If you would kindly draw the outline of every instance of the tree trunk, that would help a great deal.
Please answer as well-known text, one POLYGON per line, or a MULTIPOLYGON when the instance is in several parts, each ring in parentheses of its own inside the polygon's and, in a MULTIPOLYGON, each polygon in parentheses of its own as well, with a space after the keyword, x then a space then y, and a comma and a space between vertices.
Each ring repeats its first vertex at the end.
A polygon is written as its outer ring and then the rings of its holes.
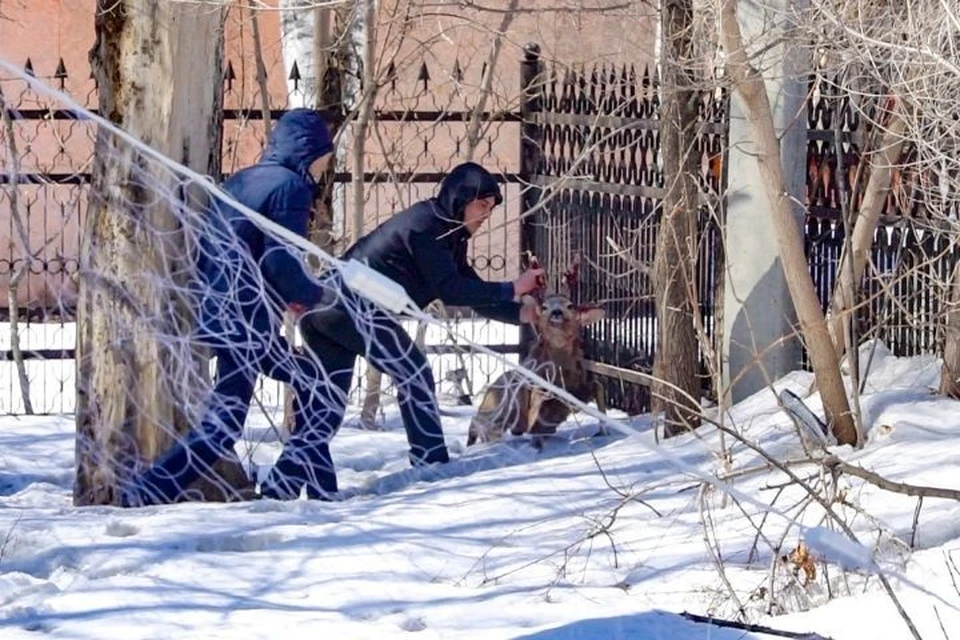
POLYGON ((16 268, 9 282, 8 297, 8 306, 11 349, 18 377, 24 412, 31 416, 34 412, 31 399, 30 381, 20 344, 18 294, 20 282, 29 273, 32 261, 32 254, 29 235, 20 212, 18 179, 20 155, 17 146, 14 128, 2 87, 0 87, 0 112, 8 148, 3 151, 9 152, 10 164, 8 171, 11 175, 9 194, 12 225, 15 229, 21 252, 21 262, 16 268))
MULTIPOLYGON (((295 63, 300 73, 300 81, 287 80, 288 102, 290 108, 304 107, 338 112, 341 104, 340 83, 337 79, 340 66, 338 62, 343 34, 335 33, 335 8, 331 6, 317 6, 313 0, 281 0, 281 41, 285 72, 289 74, 295 63)), ((315 197, 309 232, 309 240, 331 256, 335 252, 333 214, 333 177, 337 163, 331 162, 322 188, 315 197)), ((295 425, 294 393, 288 383, 284 388, 284 401, 283 438, 289 436, 295 425)), ((294 324, 287 318, 285 328, 288 340, 293 344, 294 324)), ((329 122, 335 138, 339 122, 329 122)), ((319 260, 308 258, 314 269, 320 268, 319 260)), ((335 153, 335 157, 341 154, 339 148, 335 153)))
POLYGON ((801 332, 806 344, 828 421, 834 435, 841 444, 857 445, 858 437, 841 376, 838 358, 808 270, 801 235, 792 213, 781 162, 779 143, 773 121, 772 110, 762 75, 749 63, 736 13, 737 0, 723 0, 720 15, 721 43, 727 55, 726 73, 745 109, 749 123, 756 133, 756 150, 760 172, 765 185, 777 234, 777 245, 791 297, 798 316, 801 332))
POLYGON ((960 400, 960 262, 954 268, 950 285, 950 292, 945 313, 945 328, 942 373, 940 389, 941 394, 960 400))
MULTIPOLYGON (((360 17, 360 23, 357 27, 362 34, 362 52, 359 60, 362 73, 358 96, 358 115, 354 127, 352 169, 352 238, 355 243, 364 234, 365 186, 364 178, 366 154, 365 149, 367 134, 373 117, 377 92, 376 61, 374 55, 377 35, 376 26, 376 0, 364 0, 355 7, 360 17), (362 4, 362 12, 358 11, 362 4)), ((381 403, 382 373, 368 362, 364 383, 364 392, 360 420, 363 427, 369 429, 377 429, 376 416, 381 403)))
MULTIPOLYGON (((192 426, 207 389, 206 363, 188 342, 175 339, 189 334, 191 315, 181 294, 184 274, 190 271, 174 199, 163 196, 194 195, 177 175, 104 128, 97 136, 89 204, 81 241, 77 347, 77 422, 75 505, 117 503, 119 484, 166 449, 175 437, 192 426)), ((165 155, 202 173, 219 176, 222 105, 222 12, 206 4, 145 0, 98 0, 95 21, 96 40, 89 56, 99 88, 99 112, 122 129, 165 155)), ((201 489, 207 498, 223 498, 231 487, 226 483, 201 489)), ((247 482, 237 463, 229 465, 224 481, 247 482)))
POLYGON ((653 270, 658 331, 652 392, 652 407, 655 413, 663 412, 665 420, 664 437, 676 435, 699 426, 699 408, 689 398, 699 399, 700 395, 697 373, 697 336, 693 316, 696 311, 695 249, 697 240, 698 190, 696 178, 700 167, 695 145, 697 118, 697 88, 692 56, 693 0, 663 0, 661 6, 663 63, 662 68, 662 99, 660 113, 661 148, 666 186, 653 270))

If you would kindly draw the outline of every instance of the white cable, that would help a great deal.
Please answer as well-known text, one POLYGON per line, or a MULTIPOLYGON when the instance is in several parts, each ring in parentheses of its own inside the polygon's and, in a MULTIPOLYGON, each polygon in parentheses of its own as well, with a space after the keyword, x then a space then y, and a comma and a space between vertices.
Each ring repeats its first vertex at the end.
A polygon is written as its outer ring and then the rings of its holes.
POLYGON ((355 259, 350 259, 340 264, 340 271, 346 285, 370 300, 396 314, 400 314, 411 311, 418 312, 418 308, 401 285, 365 264, 355 259))

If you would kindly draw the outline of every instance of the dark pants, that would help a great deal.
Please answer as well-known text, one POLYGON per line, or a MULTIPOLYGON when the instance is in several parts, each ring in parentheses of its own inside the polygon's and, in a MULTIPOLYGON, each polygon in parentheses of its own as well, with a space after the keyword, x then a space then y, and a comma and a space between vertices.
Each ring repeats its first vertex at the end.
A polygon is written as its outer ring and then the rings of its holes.
POLYGON ((369 303, 359 299, 330 287, 323 304, 300 319, 300 331, 312 356, 293 354, 285 341, 276 338, 268 343, 252 341, 250 347, 217 348, 217 374, 212 403, 200 427, 178 442, 132 483, 132 489, 122 499, 130 505, 172 502, 194 481, 203 474, 212 475, 212 465, 229 454, 242 432, 258 373, 292 385, 295 393, 295 430, 260 490, 264 497, 295 500, 305 486, 308 498, 323 499, 337 491, 337 479, 328 444, 342 423, 357 355, 365 357, 369 363, 392 378, 397 386, 399 406, 410 448, 410 462, 415 466, 449 461, 442 431, 432 372, 425 357, 398 323, 369 303), (354 313, 347 313, 345 303, 350 305, 354 313), (318 358, 323 369, 315 365, 318 358))
POLYGON ((215 477, 211 467, 220 459, 232 455, 232 448, 241 435, 258 375, 262 374, 293 386, 298 409, 294 434, 286 445, 291 454, 272 471, 263 488, 264 496, 280 498, 296 498, 305 484, 309 497, 320 498, 337 491, 336 477, 329 449, 333 432, 321 430, 337 422, 325 414, 342 402, 326 395, 333 387, 319 383, 322 374, 312 358, 292 352, 286 341, 279 338, 268 340, 251 338, 243 344, 213 349, 217 358, 216 379, 210 405, 199 427, 180 439, 147 470, 133 480, 130 490, 123 497, 123 502, 132 505, 172 502, 182 495, 189 485, 202 476, 215 477))
MULTIPOLYGON (((339 300, 334 297, 335 287, 327 290, 326 301, 300 319, 300 331, 306 345, 319 359, 329 381, 335 388, 334 392, 325 394, 331 402, 319 416, 319 422, 311 425, 311 432, 336 433, 342 421, 357 355, 366 358, 368 363, 392 378, 396 386, 400 411, 410 448, 409 459, 414 466, 448 462, 449 458, 442 431, 433 375, 425 356, 402 327, 390 317, 368 302, 341 291, 339 300), (353 313, 347 311, 348 304, 353 313)), ((281 475, 296 467, 293 461, 297 456, 298 443, 292 438, 287 444, 275 467, 281 475)))

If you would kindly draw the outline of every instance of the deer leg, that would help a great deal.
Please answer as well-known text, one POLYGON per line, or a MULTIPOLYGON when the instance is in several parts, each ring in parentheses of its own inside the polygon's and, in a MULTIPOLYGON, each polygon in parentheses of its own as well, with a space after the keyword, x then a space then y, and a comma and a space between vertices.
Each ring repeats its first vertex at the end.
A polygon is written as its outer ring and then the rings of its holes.
MULTIPOLYGON (((597 379, 593 383, 595 401, 599 412, 605 415, 607 411, 606 393, 605 388, 597 379)), ((601 422, 598 431, 594 437, 609 436, 609 431, 605 423, 601 422)))
POLYGON ((531 434, 548 435, 555 434, 559 425, 563 423, 569 416, 571 412, 570 407, 564 402, 555 398, 546 398, 541 403, 538 415, 530 430, 531 434))
POLYGON ((516 392, 509 376, 505 373, 492 383, 486 390, 468 431, 467 447, 477 442, 493 442, 499 439, 506 428, 515 422, 518 411, 516 392))
POLYGON ((536 389, 531 389, 525 393, 521 403, 520 412, 520 417, 512 431, 513 435, 518 436, 522 435, 530 431, 532 425, 536 425, 544 398, 544 394, 540 391, 536 389))

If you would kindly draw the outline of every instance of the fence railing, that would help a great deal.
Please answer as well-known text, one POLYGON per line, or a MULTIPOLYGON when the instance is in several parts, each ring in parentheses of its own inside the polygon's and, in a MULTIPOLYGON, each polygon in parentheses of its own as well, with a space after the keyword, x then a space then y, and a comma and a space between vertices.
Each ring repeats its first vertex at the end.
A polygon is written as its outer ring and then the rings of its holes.
MULTIPOLYGON (((625 66, 547 71, 535 46, 528 46, 521 67, 522 98, 518 109, 481 113, 486 133, 474 157, 499 173, 507 191, 506 204, 489 225, 493 231, 474 241, 477 266, 490 278, 508 278, 517 271, 522 249, 532 251, 552 274, 562 273, 577 253, 581 256, 580 300, 604 304, 608 318, 589 329, 586 344, 589 359, 605 377, 609 405, 633 413, 649 409, 649 392, 634 373, 651 371, 656 341, 656 318, 650 277, 663 194, 658 127, 659 90, 654 72, 625 66)), ((27 218, 45 247, 33 265, 35 281, 58 292, 27 292, 41 303, 21 305, 22 316, 27 322, 25 354, 34 369, 44 360, 73 358, 69 307, 60 292, 77 269, 77 241, 84 211, 93 131, 72 112, 54 109, 24 91, 11 111, 28 144, 19 180, 27 218)), ((871 265, 861 282, 858 335, 883 339, 895 354, 938 353, 942 343, 939 323, 947 278, 960 256, 960 242, 924 218, 922 198, 902 190, 890 194, 872 250, 871 265)), ((374 117, 374 126, 384 128, 379 137, 404 142, 395 148, 380 148, 365 176, 372 224, 412 201, 431 193, 446 170, 462 157, 471 109, 438 107, 432 97, 421 110, 416 95, 429 95, 430 74, 420 70, 412 98, 390 83, 374 117)), ((840 207, 840 179, 848 181, 862 154, 863 124, 850 102, 812 90, 807 109, 807 215, 805 241, 811 274, 824 306, 831 295, 844 236, 840 207), (838 164, 835 141, 838 118, 843 162, 838 164)), ((698 149, 701 165, 701 202, 696 293, 705 331, 715 347, 722 280, 727 95, 721 90, 701 94, 698 149)), ((250 162, 241 150, 259 149, 264 140, 263 111, 239 107, 235 98, 224 112, 224 173, 250 162)), ((0 253, 0 281, 8 277, 22 257, 0 253)), ((0 390, 0 406, 12 407, 16 382, 11 375, 8 389, 0 390)), ((491 346, 500 351, 516 353, 519 344, 512 338, 491 346)), ((0 332, 0 360, 10 358, 8 337, 0 332)), ((335 174, 338 185, 350 182, 352 175, 344 167, 335 174)), ((68 374, 54 382, 68 395, 72 390, 68 374)), ((284 109, 272 108, 268 115, 277 119, 284 109)), ((97 94, 89 91, 84 101, 91 105, 97 94)), ((0 193, 0 213, 8 204, 0 193)), ((7 306, 0 299, 0 321, 7 306)), ((703 375, 707 393, 712 379, 703 375)))
MULTIPOLYGON (((891 187, 881 209, 881 222, 875 234, 870 254, 870 262, 857 291, 856 331, 861 340, 880 339, 895 355, 941 354, 943 345, 943 329, 941 324, 949 279, 960 255, 956 229, 935 220, 925 206, 923 193, 910 161, 912 148, 906 143, 900 162, 892 169, 891 187)), ((878 119, 876 104, 857 105, 834 88, 841 81, 815 76, 810 82, 810 96, 807 103, 807 189, 808 211, 805 228, 805 242, 810 272, 822 305, 826 309, 837 281, 839 260, 846 239, 841 194, 853 199, 847 209, 857 210, 867 173, 861 167, 865 154, 878 151, 864 147, 868 128, 873 126, 860 114, 872 112, 871 120, 878 119)))

